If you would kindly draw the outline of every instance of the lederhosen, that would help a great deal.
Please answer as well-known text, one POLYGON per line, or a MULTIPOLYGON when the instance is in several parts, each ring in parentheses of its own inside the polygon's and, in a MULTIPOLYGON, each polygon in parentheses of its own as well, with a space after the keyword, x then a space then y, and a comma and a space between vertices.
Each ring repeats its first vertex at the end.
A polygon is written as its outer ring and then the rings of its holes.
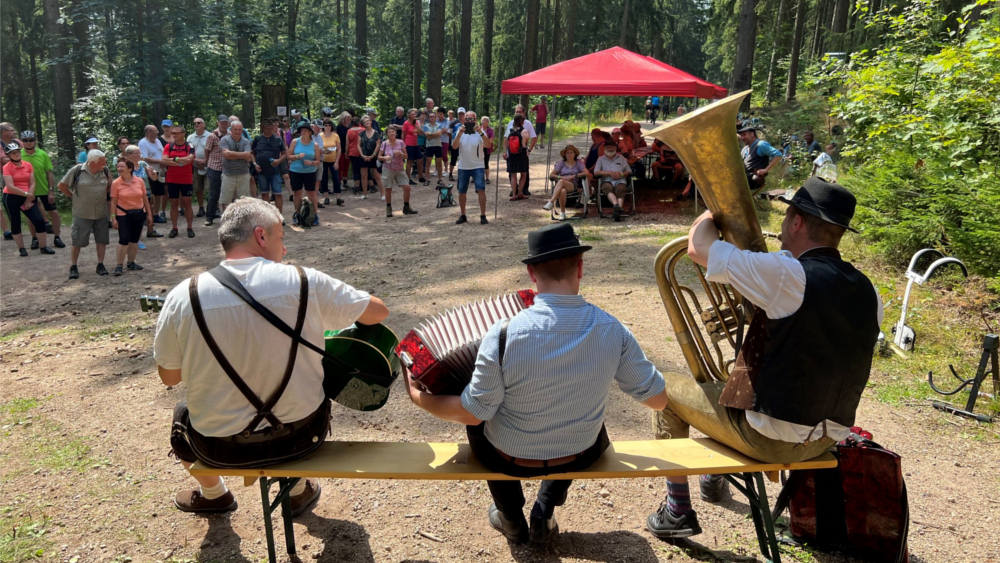
POLYGON ((300 301, 294 331, 297 338, 293 338, 284 375, 276 391, 265 402, 253 392, 236 371, 222 352, 208 328, 201 305, 197 284, 198 276, 190 278, 189 293, 194 317, 201 333, 213 355, 231 381, 258 412, 241 433, 226 437, 207 437, 200 434, 190 423, 186 401, 182 401, 175 407, 171 441, 174 455, 183 461, 192 462, 199 460, 210 465, 227 468, 256 467, 279 463, 308 455, 322 444, 330 430, 330 401, 324 399, 318 409, 303 419, 288 424, 279 420, 272 411, 287 387, 294 367, 308 304, 308 280, 303 268, 296 266, 300 280, 300 301), (270 426, 257 430, 258 425, 266 420, 270 426))

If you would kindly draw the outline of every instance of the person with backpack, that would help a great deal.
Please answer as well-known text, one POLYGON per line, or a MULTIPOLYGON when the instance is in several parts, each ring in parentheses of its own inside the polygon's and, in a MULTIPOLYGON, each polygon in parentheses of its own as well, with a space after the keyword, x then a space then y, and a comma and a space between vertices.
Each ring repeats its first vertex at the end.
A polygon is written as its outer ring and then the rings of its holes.
POLYGON ((165 174, 168 196, 170 203, 170 213, 172 228, 168 234, 168 238, 176 238, 178 234, 178 224, 179 206, 182 206, 187 224, 187 236, 192 239, 196 236, 193 227, 194 214, 191 199, 193 192, 193 168, 192 164, 196 156, 195 150, 186 140, 184 127, 180 125, 173 125, 170 130, 174 141, 164 147, 162 163, 166 170, 165 174))
POLYGON ((107 166, 106 154, 97 149, 88 151, 87 161, 70 168, 60 181, 57 187, 72 203, 71 250, 71 265, 69 271, 69 280, 79 279, 78 261, 82 248, 88 246, 92 232, 96 245, 97 258, 96 273, 102 277, 110 274, 104 264, 105 250, 110 241, 110 198, 111 176, 107 166))
POLYGON ((46 234, 43 217, 37 204, 37 199, 35 195, 36 181, 32 164, 23 160, 21 144, 12 142, 2 148, 8 162, 3 165, 2 173, 3 177, 3 189, 2 202, 11 222, 11 229, 12 235, 19 249, 19 253, 22 258, 28 256, 28 252, 24 247, 21 231, 21 213, 34 225, 39 242, 41 254, 55 254, 53 250, 46 245, 46 234))
POLYGON ((525 117, 518 113, 513 120, 513 126, 506 138, 504 158, 507 162, 507 171, 512 180, 512 194, 509 201, 526 199, 528 197, 522 193, 525 183, 529 166, 528 153, 529 133, 524 125, 525 117))

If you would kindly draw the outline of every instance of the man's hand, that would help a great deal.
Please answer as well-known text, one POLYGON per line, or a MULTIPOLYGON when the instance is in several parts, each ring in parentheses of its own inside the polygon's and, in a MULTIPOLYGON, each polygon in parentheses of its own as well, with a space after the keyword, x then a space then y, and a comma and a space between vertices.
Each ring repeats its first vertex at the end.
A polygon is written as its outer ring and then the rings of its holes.
POLYGON ((408 394, 411 400, 415 405, 420 406, 420 401, 421 397, 424 393, 423 392, 412 378, 412 374, 406 366, 401 366, 402 373, 406 385, 408 394))
POLYGON ((482 133, 482 129, 480 125, 475 125, 474 130, 477 134, 481 134, 482 133))
POLYGON ((49 205, 55 204, 55 194, 50 191, 47 197, 49 205))
POLYGON ((763 177, 767 176, 768 172, 768 169, 759 169, 756 171, 756 175, 763 177))
POLYGON ((261 167, 258 163, 254 163, 254 166, 257 172, 261 172, 262 171, 261 167))
POLYGON ((720 236, 720 232, 714 221, 713 215, 710 211, 706 211, 698 217, 692 226, 689 233, 688 255, 695 263, 704 267, 708 267, 708 260, 709 250, 712 244, 718 240, 720 236))

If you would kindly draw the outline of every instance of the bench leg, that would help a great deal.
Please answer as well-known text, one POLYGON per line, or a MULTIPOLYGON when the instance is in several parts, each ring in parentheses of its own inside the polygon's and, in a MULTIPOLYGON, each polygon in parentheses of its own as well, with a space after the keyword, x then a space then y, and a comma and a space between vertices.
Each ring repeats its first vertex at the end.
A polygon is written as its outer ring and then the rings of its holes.
POLYGON ((276 563, 276 557, 272 515, 275 509, 280 505, 282 509, 282 518, 284 526, 286 548, 289 555, 294 556, 296 552, 294 537, 294 531, 291 513, 289 493, 299 480, 298 478, 290 478, 268 479, 261 476, 260 483, 264 522, 269 563, 276 563), (275 482, 279 483, 279 489, 273 503, 270 499, 269 489, 275 482))
POLYGON ((750 505, 751 516, 753 520, 761 553, 766 558, 774 563, 780 563, 781 559, 772 517, 769 509, 763 473, 744 473, 740 483, 734 475, 723 475, 731 484, 747 497, 750 505))

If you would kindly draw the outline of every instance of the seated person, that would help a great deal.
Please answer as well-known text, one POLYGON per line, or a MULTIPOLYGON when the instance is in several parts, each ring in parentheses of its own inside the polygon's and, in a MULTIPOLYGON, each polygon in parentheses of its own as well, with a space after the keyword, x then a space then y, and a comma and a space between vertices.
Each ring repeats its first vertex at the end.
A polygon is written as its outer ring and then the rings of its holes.
POLYGON ((591 134, 592 144, 585 161, 585 165, 589 173, 592 174, 597 161, 604 153, 603 149, 604 143, 611 141, 611 135, 603 131, 599 128, 593 128, 591 134))
POLYGON ((666 173, 671 185, 677 182, 683 175, 684 171, 684 167, 676 153, 670 146, 657 139, 653 143, 652 147, 654 151, 659 154, 659 158, 651 165, 655 179, 658 183, 661 178, 661 174, 666 173))
POLYGON ((580 179, 589 176, 584 163, 579 157, 579 150, 573 145, 567 145, 560 153, 561 159, 555 165, 550 177, 554 184, 553 194, 549 201, 542 208, 546 210, 551 210, 556 200, 559 201, 561 211, 560 220, 566 220, 566 202, 568 194, 576 192, 580 187, 580 179))
POLYGON ((641 127, 640 123, 632 122, 631 127, 631 131, 633 139, 633 143, 635 148, 639 148, 648 146, 646 142, 642 133, 641 127))
MULTIPOLYGON (((161 380, 168 387, 186 383, 187 397, 175 406, 171 437, 172 452, 188 470, 196 460, 220 467, 262 466, 305 456, 321 444, 330 430, 330 402, 324 395, 324 370, 321 356, 293 342, 233 292, 221 285, 212 275, 202 274, 195 280, 184 280, 168 294, 158 319, 154 341, 154 355, 161 380), (253 346, 247 346, 247 335, 253 335, 253 346), (207 341, 205 331, 211 331, 212 342, 207 341)), ((240 198, 226 208, 218 231, 226 258, 220 265, 236 277, 253 297, 289 324, 297 318, 303 338, 322 348, 326 329, 349 327, 352 323, 377 324, 386 318, 389 312, 380 300, 316 270, 281 264, 284 254, 282 218, 277 208, 257 198, 240 198), (301 275, 305 276, 312 299, 300 310, 301 275)), ((227 512, 237 509, 237 502, 220 477, 197 476, 200 487, 176 494, 175 505, 184 512, 227 512)), ((291 492, 292 514, 300 515, 319 499, 321 489, 315 479, 300 480, 291 492)))
POLYGON ((769 172, 781 159, 782 153, 767 142, 758 138, 756 129, 750 125, 738 130, 739 136, 744 145, 741 152, 750 189, 753 190, 764 185, 769 172))
MULTIPOLYGON (((781 252, 743 252, 722 239, 709 211, 698 218, 689 232, 688 254, 694 262, 706 268, 707 281, 728 284, 756 306, 741 350, 727 382, 706 382, 675 373, 664 373, 669 398, 667 409, 654 415, 654 430, 658 439, 687 438, 690 425, 712 438, 752 458, 768 463, 793 463, 818 457, 848 436, 869 377, 873 353, 883 315, 882 301, 869 279, 841 257, 837 248, 854 215, 856 198, 842 186, 815 177, 807 180, 791 199, 778 198, 789 205, 781 228, 781 252)), ((647 529, 658 538, 683 538, 700 533, 685 477, 669 477, 667 501, 647 519, 647 529)), ((701 498, 711 502, 720 500, 726 483, 722 478, 701 478, 701 498)))
POLYGON ((821 154, 823 151, 819 142, 815 140, 813 132, 808 130, 803 133, 803 141, 802 145, 805 151, 810 157, 821 154))
POLYGON ((630 160, 631 148, 631 143, 627 141, 621 129, 622 128, 613 128, 611 135, 613 141, 617 147, 617 153, 627 160, 630 160))
MULTIPOLYGON (((603 422, 612 383, 635 400, 656 411, 667 405, 662 377, 642 351, 632 334, 616 319, 578 295, 584 268, 583 253, 592 247, 580 245, 571 226, 562 222, 529 233, 527 271, 538 292, 533 305, 510 319, 493 325, 482 341, 472 379, 460 396, 432 395, 422 392, 407 371, 405 376, 412 402, 441 419, 467 425, 469 444, 478 460, 491 471, 524 478, 584 470, 596 462, 610 444, 603 422), (591 354, 597 348, 605 353, 591 354)), ((572 480, 556 479, 542 481, 528 523, 523 513, 525 500, 520 480, 487 481, 494 502, 488 509, 489 524, 513 543, 549 542, 558 530, 553 509, 565 503, 572 480)))
POLYGON ((818 176, 832 182, 836 181, 838 174, 837 167, 833 160, 837 148, 835 143, 831 143, 827 145, 825 152, 819 154, 813 162, 811 176, 818 176))
POLYGON ((612 142, 604 145, 605 153, 598 161, 595 167, 594 176, 600 184, 600 194, 607 196, 608 200, 613 206, 613 216, 616 221, 620 221, 623 211, 621 205, 627 189, 627 179, 631 174, 631 168, 627 160, 618 153, 618 146, 612 142))

